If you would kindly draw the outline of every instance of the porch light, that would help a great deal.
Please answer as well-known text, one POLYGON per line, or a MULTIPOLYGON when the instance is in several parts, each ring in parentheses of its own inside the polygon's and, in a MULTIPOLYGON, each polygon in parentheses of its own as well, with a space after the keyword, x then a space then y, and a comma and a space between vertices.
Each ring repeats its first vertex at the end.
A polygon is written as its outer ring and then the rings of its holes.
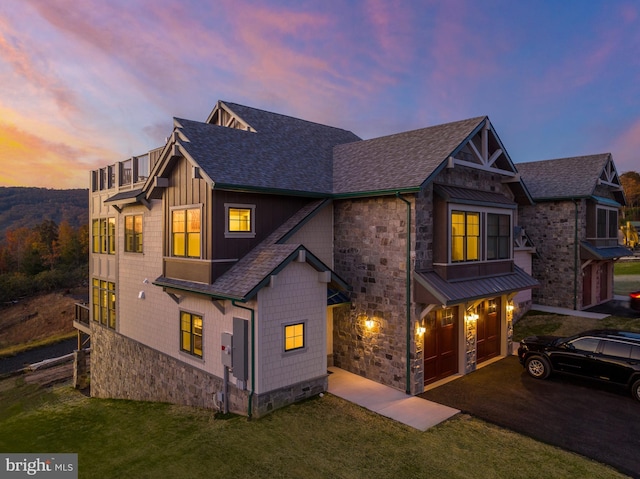
POLYGON ((506 308, 507 310, 507 312, 511 313, 513 312, 515 307, 514 306, 510 301, 509 305, 508 303, 506 308))
POLYGON ((375 327, 375 322, 373 318, 367 317, 367 319, 365 321, 365 325, 367 328, 368 329, 373 329, 374 325, 375 327))
POLYGON ((426 328, 423 326, 418 326, 417 329, 417 334, 421 336, 426 332, 426 328))
POLYGON ((465 318, 467 322, 474 322, 478 320, 479 319, 479 315, 475 313, 470 313, 466 315, 465 318))

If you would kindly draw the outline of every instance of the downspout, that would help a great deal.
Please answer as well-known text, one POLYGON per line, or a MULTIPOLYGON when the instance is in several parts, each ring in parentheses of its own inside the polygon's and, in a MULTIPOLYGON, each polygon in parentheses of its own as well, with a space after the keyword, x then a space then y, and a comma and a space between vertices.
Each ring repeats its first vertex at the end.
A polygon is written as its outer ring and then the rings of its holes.
POLYGON ((573 200, 575 207, 574 232, 574 288, 573 309, 577 311, 577 292, 578 270, 578 203, 577 199, 573 198, 573 200))
POLYGON ((232 299, 232 305, 241 309, 246 310, 250 312, 251 338, 251 387, 248 400, 248 408, 247 415, 249 421, 252 417, 252 405, 253 397, 255 386, 255 344, 255 310, 246 306, 241 305, 237 304, 237 300, 232 299))
POLYGON ((410 310, 411 306, 411 272, 410 268, 411 250, 411 202, 400 196, 400 192, 396 192, 396 197, 402 201, 407 205, 407 228, 406 251, 406 389, 405 391, 407 395, 411 394, 410 364, 411 336, 411 314, 410 310))

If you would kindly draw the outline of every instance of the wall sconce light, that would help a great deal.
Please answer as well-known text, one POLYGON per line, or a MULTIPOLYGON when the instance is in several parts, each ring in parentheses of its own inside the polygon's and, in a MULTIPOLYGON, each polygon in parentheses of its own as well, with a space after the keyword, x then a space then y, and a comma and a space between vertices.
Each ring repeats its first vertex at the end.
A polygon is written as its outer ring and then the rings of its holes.
POLYGON ((146 278, 141 282, 144 284, 148 284, 149 282, 150 281, 146 278))
POLYGON ((468 322, 474 322, 478 320, 479 319, 479 315, 475 313, 467 313, 469 314, 465 315, 465 320, 468 322))
POLYGON ((369 317, 367 317, 367 319, 365 321, 365 325, 367 328, 368 329, 373 329, 373 328, 375 325, 375 320, 369 317))
POLYGON ((421 336, 426 332, 426 328, 424 326, 420 326, 420 324, 417 328, 417 334, 421 336))
POLYGON ((145 293, 144 291, 140 291, 138 295, 138 299, 145 299, 145 293))
POLYGON ((507 312, 512 313, 514 311, 515 307, 513 304, 514 303, 510 303, 512 302, 508 303, 506 308, 507 310, 507 312))

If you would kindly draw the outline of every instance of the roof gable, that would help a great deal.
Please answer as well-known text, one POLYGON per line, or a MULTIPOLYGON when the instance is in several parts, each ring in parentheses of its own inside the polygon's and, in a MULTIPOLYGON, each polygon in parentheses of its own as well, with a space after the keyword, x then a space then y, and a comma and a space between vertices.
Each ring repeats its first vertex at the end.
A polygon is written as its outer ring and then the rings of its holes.
MULTIPOLYGON (((618 175, 610 153, 554 159, 523 163, 518 163, 516 166, 532 196, 536 200, 576 198, 585 198, 593 195, 597 186, 602 185, 610 187, 615 191, 622 191, 618 175)), ((619 198, 624 202, 624 197, 619 198)))

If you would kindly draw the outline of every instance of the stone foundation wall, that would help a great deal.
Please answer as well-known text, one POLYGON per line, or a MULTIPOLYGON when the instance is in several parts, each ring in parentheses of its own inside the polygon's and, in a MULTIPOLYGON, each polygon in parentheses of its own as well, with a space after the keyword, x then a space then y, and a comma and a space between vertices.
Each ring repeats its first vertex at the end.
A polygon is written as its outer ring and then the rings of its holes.
MULTIPOLYGON (((223 389, 223 379, 201 370, 142 344, 98 325, 92 325, 91 382, 91 393, 93 397, 163 402, 216 410, 223 409, 218 395, 223 389)), ((252 399, 252 417, 259 417, 271 411, 327 390, 328 383, 327 376, 259 395, 255 394, 252 399)), ((249 391, 239 389, 230 382, 228 386, 229 402, 229 411, 238 414, 247 415, 249 400, 249 391)))

